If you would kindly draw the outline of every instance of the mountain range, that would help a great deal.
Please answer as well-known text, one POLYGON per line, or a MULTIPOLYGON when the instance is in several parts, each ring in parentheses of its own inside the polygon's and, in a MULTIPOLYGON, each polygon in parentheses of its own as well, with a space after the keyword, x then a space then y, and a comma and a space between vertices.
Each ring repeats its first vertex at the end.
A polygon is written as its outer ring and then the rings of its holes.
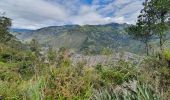
POLYGON ((46 27, 39 29, 35 30, 19 29, 11 29, 11 33, 17 37, 19 39, 25 42, 26 41, 31 41, 32 39, 36 39, 41 45, 45 47, 49 46, 54 48, 57 49, 63 47, 65 47, 69 49, 72 49, 78 52, 87 52, 91 54, 96 54, 101 53, 102 50, 107 49, 117 51, 126 51, 134 53, 140 53, 144 52, 143 48, 144 45, 139 41, 135 40, 129 36, 127 32, 124 30, 130 25, 126 24, 110 23, 111 24, 99 25, 86 25, 82 26, 78 25, 74 25, 54 26, 46 27))

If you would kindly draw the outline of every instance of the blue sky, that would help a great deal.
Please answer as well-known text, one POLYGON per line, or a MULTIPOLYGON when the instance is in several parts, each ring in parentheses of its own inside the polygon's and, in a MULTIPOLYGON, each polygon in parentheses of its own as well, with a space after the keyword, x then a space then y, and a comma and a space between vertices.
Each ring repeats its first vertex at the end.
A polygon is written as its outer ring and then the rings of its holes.
POLYGON ((105 24, 113 22, 120 23, 127 23, 131 24, 135 23, 137 17, 139 13, 142 8, 142 2, 145 0, 0 0, 0 12, 6 12, 6 16, 7 16, 13 19, 13 27, 16 28, 36 29, 39 28, 49 26, 63 25, 72 24, 84 25, 88 24, 93 25, 101 24, 105 24))

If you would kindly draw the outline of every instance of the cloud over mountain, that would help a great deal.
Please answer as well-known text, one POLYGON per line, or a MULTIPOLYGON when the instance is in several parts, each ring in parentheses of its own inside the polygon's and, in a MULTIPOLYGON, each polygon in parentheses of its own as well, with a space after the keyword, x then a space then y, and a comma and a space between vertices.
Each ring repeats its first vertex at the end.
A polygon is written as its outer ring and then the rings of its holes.
POLYGON ((123 23, 134 23, 137 16, 139 12, 142 7, 142 4, 143 0, 1 0, 0 5, 0 12, 6 12, 6 16, 7 16, 13 19, 13 27, 20 28, 24 28, 33 29, 54 25, 77 24, 81 25, 88 24, 93 24, 91 25, 99 24, 103 24, 112 22, 123 23))

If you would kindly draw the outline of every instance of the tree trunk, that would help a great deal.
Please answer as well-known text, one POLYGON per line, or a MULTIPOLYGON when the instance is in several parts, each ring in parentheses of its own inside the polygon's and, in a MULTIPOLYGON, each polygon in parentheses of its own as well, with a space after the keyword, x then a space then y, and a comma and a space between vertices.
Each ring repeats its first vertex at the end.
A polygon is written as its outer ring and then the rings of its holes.
POLYGON ((148 57, 149 55, 149 45, 147 41, 145 44, 146 45, 145 49, 146 47, 146 53, 148 57))
POLYGON ((168 66, 169 68, 170 66, 170 60, 167 60, 168 66))
POLYGON ((163 50, 164 52, 163 43, 163 37, 161 32, 159 37, 160 39, 159 43, 160 41, 160 59, 163 59, 163 50))
POLYGON ((4 51, 3 50, 3 48, 0 43, 0 52, 4 51))
POLYGON ((160 48, 162 54, 163 52, 163 38, 161 33, 160 35, 160 48))
POLYGON ((149 56, 149 40, 146 34, 145 37, 145 48, 147 56, 149 56))
MULTIPOLYGON (((160 44, 161 57, 163 57, 163 50, 164 52, 163 43, 164 45, 163 37, 164 29, 161 29, 160 34, 159 32, 160 44)), ((164 26, 165 22, 165 16, 164 12, 162 12, 161 17, 161 26, 163 26, 164 26)), ((160 27, 162 28, 164 27, 160 27)))

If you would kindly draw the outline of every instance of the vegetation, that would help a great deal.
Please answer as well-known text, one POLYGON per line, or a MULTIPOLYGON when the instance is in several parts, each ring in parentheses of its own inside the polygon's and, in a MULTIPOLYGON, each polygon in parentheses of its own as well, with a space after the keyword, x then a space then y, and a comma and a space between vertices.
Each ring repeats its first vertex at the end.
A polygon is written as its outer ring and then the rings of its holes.
POLYGON ((50 47, 57 50, 60 48, 64 47, 70 49, 71 49, 79 53, 82 53, 86 55, 91 55, 102 54, 106 55, 111 54, 115 51, 126 51, 134 53, 141 54, 144 52, 143 45, 144 44, 131 38, 127 32, 125 32, 124 28, 128 27, 128 24, 122 24, 110 23, 112 24, 100 25, 87 25, 81 26, 77 25, 61 26, 55 26, 43 28, 37 30, 25 32, 18 32, 22 34, 17 34, 16 37, 24 41, 29 41, 33 39, 36 39, 42 46, 46 47, 50 47))
POLYGON ((150 3, 151 2, 148 2, 147 0, 143 3, 144 7, 141 11, 140 15, 138 16, 138 20, 136 24, 137 25, 135 25, 128 27, 127 32, 134 37, 134 38, 139 40, 143 42, 144 44, 145 42, 145 46, 147 55, 149 55, 149 43, 152 38, 153 34, 154 36, 153 31, 153 23, 155 22, 154 11, 153 11, 154 9, 150 3))
MULTIPOLYGON (((88 65, 88 61, 83 60, 79 62, 74 63, 72 59, 73 54, 69 48, 62 47, 57 51, 55 47, 45 48, 41 47, 37 38, 31 40, 30 43, 22 43, 15 37, 8 32, 11 25, 11 19, 4 17, 0 17, 0 99, 5 100, 51 100, 122 100, 168 100, 170 97, 170 50, 164 47, 164 37, 168 36, 169 24, 168 24, 170 12, 170 0, 146 0, 144 3, 144 8, 138 18, 136 25, 127 28, 127 26, 122 29, 119 25, 113 26, 117 28, 117 30, 109 25, 101 26, 91 26, 87 25, 82 27, 78 26, 66 26, 69 30, 64 31, 60 26, 56 31, 64 33, 59 35, 58 39, 69 39, 73 44, 72 37, 77 36, 83 38, 84 45, 80 45, 78 41, 80 51, 82 50, 86 55, 101 54, 108 57, 114 53, 117 53, 111 48, 115 47, 111 44, 114 40, 108 37, 121 36, 128 36, 124 34, 110 34, 112 32, 118 30, 121 32, 125 32, 124 28, 126 28, 130 33, 128 34, 134 38, 134 39, 142 41, 146 46, 147 56, 139 56, 140 59, 135 59, 135 61, 130 61, 131 57, 124 58, 125 55, 118 53, 120 57, 114 61, 109 63, 93 65, 93 66, 88 65), (157 41, 159 38, 159 45, 155 45, 160 49, 159 53, 153 53, 150 49, 149 44, 153 41, 157 41), (108 32, 109 34, 103 33, 108 32)), ((121 37, 117 39, 128 39, 121 37)), ((43 31, 41 29, 37 31, 43 31)), ((121 52, 119 48, 119 52, 121 52)))
POLYGON ((148 46, 149 41, 152 37, 153 39, 153 35, 158 37, 159 38, 159 42, 161 57, 164 50, 164 46, 163 48, 165 42, 167 31, 169 30, 169 26, 168 24, 170 16, 169 17, 170 5, 170 1, 168 0, 145 0, 144 4, 143 2, 144 7, 141 11, 141 13, 138 17, 138 23, 137 21, 136 25, 132 26, 127 29, 128 31, 128 32, 132 33, 133 37, 134 35, 136 39, 140 38, 146 45, 146 51, 148 56, 149 52, 149 44, 148 46))

